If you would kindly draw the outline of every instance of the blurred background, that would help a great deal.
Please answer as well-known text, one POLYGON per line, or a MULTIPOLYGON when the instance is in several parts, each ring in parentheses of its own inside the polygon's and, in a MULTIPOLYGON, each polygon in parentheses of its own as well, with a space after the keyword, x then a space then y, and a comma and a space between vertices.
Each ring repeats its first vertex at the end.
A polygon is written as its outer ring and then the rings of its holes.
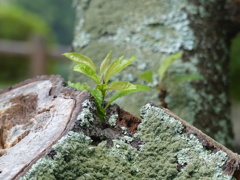
MULTIPOLYGON (((66 59, 60 54, 71 51, 71 43, 73 38, 74 18, 74 11, 71 0, 35 0, 34 2, 29 0, 0 0, 0 90, 8 86, 40 74, 59 74, 67 80, 68 74, 70 70, 70 61, 66 59)), ((231 86, 230 90, 232 103, 232 118, 234 125, 234 130, 236 135, 235 140, 239 150, 240 148, 240 119, 239 121, 240 113, 240 33, 232 40, 232 45, 230 54, 231 60, 230 67, 231 71, 230 76, 231 86)))
POLYGON ((62 53, 71 51, 71 42, 73 37, 74 19, 74 10, 72 7, 72 1, 68 0, 35 0, 34 3, 28 0, 0 0, 0 89, 37 75, 46 74, 60 74, 66 79, 68 75, 70 62, 61 55, 62 53))

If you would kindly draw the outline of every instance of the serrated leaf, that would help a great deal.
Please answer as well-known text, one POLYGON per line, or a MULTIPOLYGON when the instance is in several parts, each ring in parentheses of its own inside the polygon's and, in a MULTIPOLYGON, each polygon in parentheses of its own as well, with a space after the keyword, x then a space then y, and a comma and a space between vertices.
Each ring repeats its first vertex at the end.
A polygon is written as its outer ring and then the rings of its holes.
POLYGON ((88 66, 96 73, 96 68, 92 60, 88 57, 75 52, 70 52, 72 53, 64 53, 63 55, 65 56, 77 64, 84 64, 88 66))
POLYGON ((153 72, 151 71, 148 71, 144 72, 140 74, 139 75, 140 78, 150 83, 154 82, 153 81, 153 72))
POLYGON ((193 81, 204 80, 204 77, 202 75, 198 74, 180 74, 182 75, 179 75, 173 79, 175 80, 173 81, 180 82, 193 81))
POLYGON ((166 72, 169 68, 172 63, 176 60, 182 57, 182 53, 180 52, 178 53, 176 53, 169 56, 164 59, 160 64, 160 66, 158 70, 159 80, 161 82, 162 82, 162 78, 163 79, 166 72))
POLYGON ((100 78, 96 75, 95 70, 94 72, 91 68, 90 69, 88 65, 82 64, 77 64, 79 65, 76 65, 73 67, 73 71, 79 72, 84 74, 88 76, 92 79, 93 79, 96 84, 100 84, 100 78))
POLYGON ((121 57, 120 58, 113 61, 107 68, 104 78, 104 82, 107 83, 108 83, 109 80, 111 76, 112 76, 117 73, 121 71, 126 67, 133 63, 133 62, 136 57, 134 56, 133 56, 128 60, 122 60, 123 56, 121 57))
POLYGON ((115 81, 111 83, 107 89, 108 90, 123 91, 127 90, 136 89, 137 87, 137 86, 127 81, 115 81))
POLYGON ((136 89, 132 89, 118 92, 116 93, 110 98, 106 107, 108 107, 112 102, 121 97, 129 94, 141 91, 145 91, 151 89, 147 86, 143 85, 139 84, 140 85, 135 85, 136 87, 136 89))
POLYGON ((108 65, 110 61, 110 56, 111 58, 112 51, 110 51, 107 55, 104 60, 101 64, 100 67, 100 73, 99 71, 100 76, 102 76, 106 70, 108 65))
POLYGON ((79 83, 73 83, 69 81, 68 82, 68 86, 69 86, 76 89, 81 91, 84 90, 91 90, 91 88, 88 84, 84 83, 82 84, 78 82, 79 83))

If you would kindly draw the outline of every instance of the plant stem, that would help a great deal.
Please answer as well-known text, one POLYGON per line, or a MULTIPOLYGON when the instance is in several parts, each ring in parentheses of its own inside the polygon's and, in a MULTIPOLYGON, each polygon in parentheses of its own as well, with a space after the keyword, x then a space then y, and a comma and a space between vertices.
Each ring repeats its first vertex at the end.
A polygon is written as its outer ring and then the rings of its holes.
POLYGON ((160 83, 159 82, 158 87, 159 95, 158 96, 160 100, 161 106, 165 108, 167 108, 167 104, 165 100, 166 96, 167 96, 167 92, 166 88, 161 87, 160 83))

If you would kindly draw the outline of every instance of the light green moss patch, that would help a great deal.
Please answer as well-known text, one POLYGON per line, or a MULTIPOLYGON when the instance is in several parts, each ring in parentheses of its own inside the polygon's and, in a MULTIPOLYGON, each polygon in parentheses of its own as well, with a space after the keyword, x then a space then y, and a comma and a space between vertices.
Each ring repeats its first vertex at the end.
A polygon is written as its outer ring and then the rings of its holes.
POLYGON ((70 132, 57 143, 53 148, 56 153, 53 159, 48 157, 40 159, 31 169, 28 173, 22 180, 35 179, 76 179, 80 180, 85 179, 167 179, 171 180, 174 179, 178 180, 183 179, 216 179, 220 180, 225 179, 232 179, 230 176, 224 175, 221 167, 227 159, 226 153, 219 151, 215 154, 205 150, 196 137, 192 135, 188 136, 181 134, 183 128, 182 124, 159 108, 147 104, 141 109, 143 121, 140 125, 138 133, 134 136, 142 139, 143 143, 138 151, 125 142, 133 140, 126 137, 121 138, 118 140, 113 140, 113 145, 110 149, 106 147, 106 142, 102 142, 96 146, 90 145, 93 140, 81 133, 70 132))

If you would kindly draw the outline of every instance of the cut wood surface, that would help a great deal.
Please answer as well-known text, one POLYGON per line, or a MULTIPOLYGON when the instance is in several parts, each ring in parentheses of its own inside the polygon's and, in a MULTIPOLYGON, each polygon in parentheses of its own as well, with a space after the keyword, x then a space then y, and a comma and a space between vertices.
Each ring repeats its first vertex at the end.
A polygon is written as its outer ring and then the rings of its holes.
POLYGON ((0 92, 0 156, 0 180, 16 179, 26 172, 38 159, 48 153, 51 149, 52 145, 56 143, 67 131, 74 123, 73 122, 76 118, 80 110, 80 103, 88 93, 86 92, 79 93, 81 92, 63 86, 63 79, 59 76, 39 76, 8 88, 0 92))

